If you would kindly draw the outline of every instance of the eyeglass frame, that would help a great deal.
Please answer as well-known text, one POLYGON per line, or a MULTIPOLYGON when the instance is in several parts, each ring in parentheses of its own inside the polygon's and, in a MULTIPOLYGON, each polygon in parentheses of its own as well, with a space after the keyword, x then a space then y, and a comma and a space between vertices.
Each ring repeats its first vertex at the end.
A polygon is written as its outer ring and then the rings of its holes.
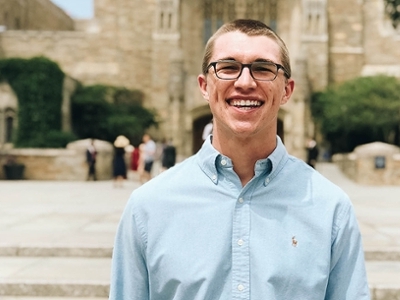
POLYGON ((283 65, 275 63, 271 61, 255 61, 251 63, 247 64, 244 64, 238 61, 234 60, 219 60, 217 61, 211 62, 207 67, 207 73, 210 68, 212 65, 216 77, 221 80, 235 80, 239 79, 242 74, 244 68, 247 67, 253 80, 260 81, 264 81, 266 82, 273 81, 277 78, 279 70, 282 69, 286 78, 290 78, 286 70, 283 65), (267 63, 271 65, 275 65, 277 69, 275 76, 273 79, 269 80, 256 79, 253 75, 251 68, 254 63, 267 63), (231 62, 236 63, 241 65, 241 69, 237 77, 228 79, 219 77, 217 73, 216 66, 217 64, 223 62, 231 62))

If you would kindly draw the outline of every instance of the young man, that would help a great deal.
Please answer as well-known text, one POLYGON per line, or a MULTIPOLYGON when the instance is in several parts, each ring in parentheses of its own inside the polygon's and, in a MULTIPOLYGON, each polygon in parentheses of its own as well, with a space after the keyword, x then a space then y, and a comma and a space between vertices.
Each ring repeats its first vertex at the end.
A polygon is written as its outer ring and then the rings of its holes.
POLYGON ((148 181, 152 178, 151 174, 155 158, 157 147, 156 148, 156 143, 154 142, 149 134, 144 134, 142 139, 143 141, 142 153, 143 157, 144 167, 140 177, 140 183, 144 183, 148 181))
POLYGON ((273 299, 354 300, 369 299, 361 238, 351 203, 346 194, 302 161, 289 155, 276 133, 278 109, 289 100, 294 88, 287 49, 283 41, 262 22, 251 20, 237 20, 221 27, 207 43, 203 64, 203 73, 198 78, 201 93, 210 106, 213 116, 213 134, 206 140, 198 153, 133 192, 121 219, 116 238, 113 259, 110 299, 161 300, 273 299))

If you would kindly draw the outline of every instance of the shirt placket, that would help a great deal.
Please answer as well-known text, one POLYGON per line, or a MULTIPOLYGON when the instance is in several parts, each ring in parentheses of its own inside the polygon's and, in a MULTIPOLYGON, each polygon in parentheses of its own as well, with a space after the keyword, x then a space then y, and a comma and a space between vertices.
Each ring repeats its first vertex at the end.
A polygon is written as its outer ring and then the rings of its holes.
POLYGON ((250 258, 249 247, 250 225, 250 208, 249 202, 250 198, 242 191, 237 200, 234 213, 233 224, 232 249, 232 291, 233 299, 250 299, 250 258))

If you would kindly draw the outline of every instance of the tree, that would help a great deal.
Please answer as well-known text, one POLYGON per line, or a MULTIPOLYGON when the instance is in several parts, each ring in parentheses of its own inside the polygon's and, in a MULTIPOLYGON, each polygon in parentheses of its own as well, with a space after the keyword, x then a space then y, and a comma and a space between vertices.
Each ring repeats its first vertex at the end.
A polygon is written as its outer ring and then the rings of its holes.
POLYGON ((380 141, 393 144, 399 144, 400 140, 400 81, 394 77, 379 75, 381 76, 362 77, 351 80, 341 84, 329 87, 326 91, 316 93, 312 96, 311 107, 313 117, 328 142, 330 142, 332 149, 332 153, 343 152, 350 152, 358 145, 376 141, 380 141))
POLYGON ((80 138, 96 138, 113 142, 118 135, 125 135, 134 144, 138 144, 145 130, 153 125, 157 125, 156 118, 156 113, 142 106, 144 94, 140 91, 123 88, 104 85, 92 85, 94 86, 79 87, 72 98, 72 121, 74 133, 80 138))
POLYGON ((61 126, 62 86, 63 88, 64 73, 56 63, 44 57, 35 57, 30 59, 16 58, 12 58, 0 60, 0 79, 8 82, 15 92, 18 98, 18 126, 17 133, 14 139, 14 145, 17 147, 31 147, 38 148, 55 147, 53 148, 65 147, 67 143, 75 139, 74 135, 70 133, 62 131, 61 126))

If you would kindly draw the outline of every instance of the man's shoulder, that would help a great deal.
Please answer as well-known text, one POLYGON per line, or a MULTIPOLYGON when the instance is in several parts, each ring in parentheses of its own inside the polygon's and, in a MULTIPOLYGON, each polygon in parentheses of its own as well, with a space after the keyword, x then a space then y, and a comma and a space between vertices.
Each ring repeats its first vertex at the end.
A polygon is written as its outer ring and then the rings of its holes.
POLYGON ((311 167, 303 161, 291 155, 286 165, 283 169, 286 167, 285 173, 289 177, 291 181, 298 183, 297 188, 307 188, 312 189, 313 192, 322 195, 326 195, 326 198, 330 198, 331 200, 336 199, 341 202, 348 202, 349 198, 347 194, 343 189, 333 182, 327 178, 317 170, 311 167))
POLYGON ((145 184, 140 187, 139 189, 147 187, 149 189, 154 189, 157 187, 156 191, 162 188, 170 186, 176 182, 181 184, 192 174, 196 173, 197 170, 200 169, 194 157, 192 156, 182 161, 177 163, 172 167, 155 176, 149 181, 145 184))

